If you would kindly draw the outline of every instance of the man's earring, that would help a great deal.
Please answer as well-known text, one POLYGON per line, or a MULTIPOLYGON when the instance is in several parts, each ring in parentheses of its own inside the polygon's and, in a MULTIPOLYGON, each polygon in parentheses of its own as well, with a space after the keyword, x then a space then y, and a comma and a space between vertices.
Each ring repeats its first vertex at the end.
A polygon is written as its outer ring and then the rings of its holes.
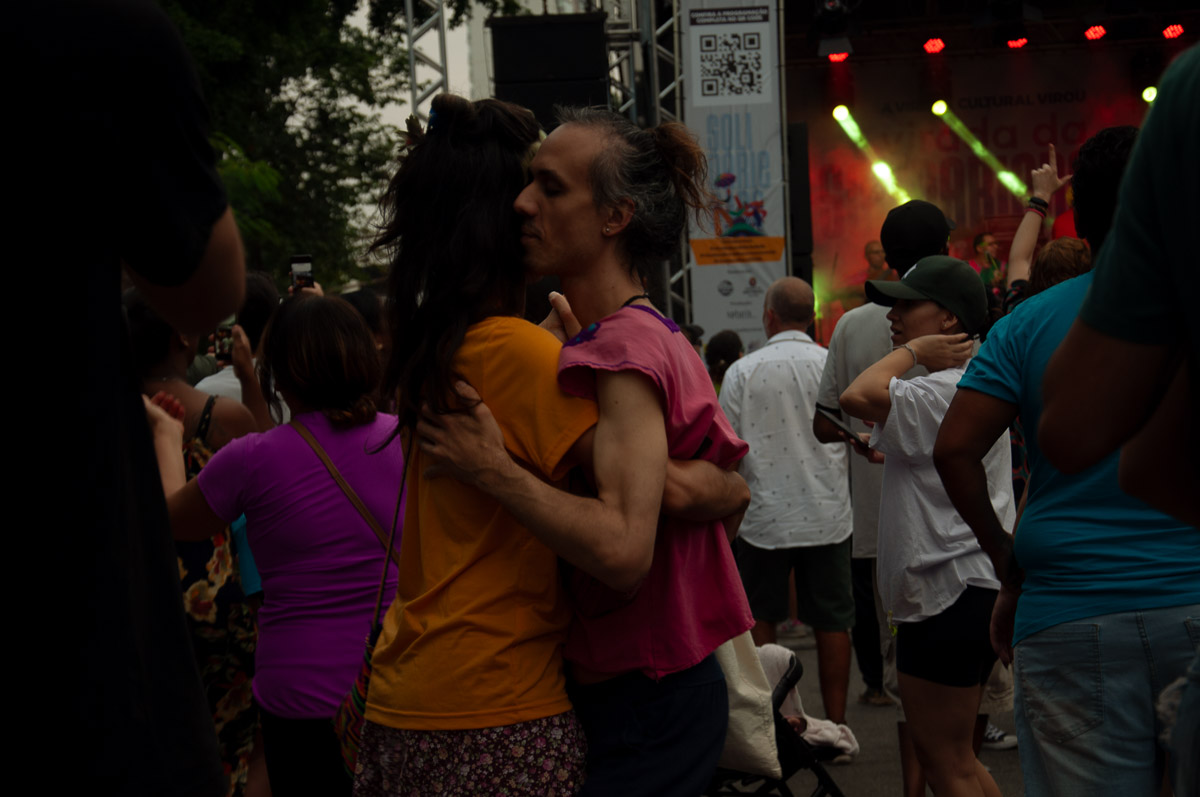
POLYGON ((603 231, 606 236, 610 233, 610 227, 606 225, 603 231))

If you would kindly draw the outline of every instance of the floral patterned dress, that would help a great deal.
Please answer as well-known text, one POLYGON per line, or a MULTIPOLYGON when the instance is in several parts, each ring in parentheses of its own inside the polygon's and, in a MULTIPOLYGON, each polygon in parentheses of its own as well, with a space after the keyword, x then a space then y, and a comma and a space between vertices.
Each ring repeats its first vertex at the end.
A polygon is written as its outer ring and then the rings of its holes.
MULTIPOLYGON (((241 588, 230 532, 227 527, 208 541, 176 543, 185 610, 198 666, 216 728, 223 767, 230 778, 228 795, 241 795, 244 791, 249 764, 258 725, 258 713, 253 703, 251 690, 256 642, 255 622, 241 588)), ((207 439, 215 396, 210 396, 204 408, 195 436, 184 443, 184 454, 188 477, 193 478, 213 455, 207 439)))

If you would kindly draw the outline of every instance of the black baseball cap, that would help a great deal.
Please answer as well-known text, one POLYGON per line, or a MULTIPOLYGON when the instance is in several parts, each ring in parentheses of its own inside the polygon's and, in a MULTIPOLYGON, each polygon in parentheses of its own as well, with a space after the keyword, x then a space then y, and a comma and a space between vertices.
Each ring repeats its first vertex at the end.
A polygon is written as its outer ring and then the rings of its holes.
POLYGON ((872 280, 865 283, 866 296, 871 302, 890 307, 899 299, 918 300, 931 300, 954 313, 969 334, 977 334, 984 328, 988 315, 987 292, 980 277, 967 262, 947 256, 938 255, 921 258, 910 268, 900 281, 872 280))
POLYGON ((957 226, 936 205, 922 200, 912 200, 889 211, 880 231, 880 241, 885 251, 888 265, 902 276, 916 262, 922 258, 944 253, 950 232, 957 226))

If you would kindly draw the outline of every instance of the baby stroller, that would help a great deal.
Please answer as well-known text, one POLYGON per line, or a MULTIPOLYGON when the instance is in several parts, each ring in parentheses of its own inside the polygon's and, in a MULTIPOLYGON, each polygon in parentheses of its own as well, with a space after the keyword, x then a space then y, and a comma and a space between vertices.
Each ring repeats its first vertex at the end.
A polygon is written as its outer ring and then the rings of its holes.
POLYGON ((787 785, 788 780, 802 769, 810 769, 817 778, 817 787, 812 793, 812 797, 845 797, 822 764, 840 754, 836 748, 816 748, 804 740, 783 717, 780 710, 787 696, 803 676, 803 665, 792 652, 787 669, 771 691, 777 751, 783 775, 779 779, 727 769, 718 768, 705 795, 709 797, 731 797, 735 795, 777 795, 781 797, 795 797, 787 785))

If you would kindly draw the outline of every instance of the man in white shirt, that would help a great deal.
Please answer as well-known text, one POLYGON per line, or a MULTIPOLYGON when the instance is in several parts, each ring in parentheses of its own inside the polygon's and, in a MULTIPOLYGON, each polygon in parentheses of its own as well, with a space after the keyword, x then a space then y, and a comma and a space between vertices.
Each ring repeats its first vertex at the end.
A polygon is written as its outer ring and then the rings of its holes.
POLYGON ((771 285, 764 302, 763 325, 769 339, 762 348, 735 362, 725 374, 719 401, 736 432, 751 445, 740 469, 753 495, 737 540, 738 565, 755 620, 752 634, 757 645, 775 642, 775 625, 788 617, 788 575, 795 571, 799 618, 812 627, 817 641, 820 685, 827 719, 844 724, 851 654, 850 628, 855 624, 850 569, 851 514, 845 445, 825 445, 816 439, 811 424, 827 352, 804 332, 813 319, 813 288, 804 280, 787 276, 771 285))

